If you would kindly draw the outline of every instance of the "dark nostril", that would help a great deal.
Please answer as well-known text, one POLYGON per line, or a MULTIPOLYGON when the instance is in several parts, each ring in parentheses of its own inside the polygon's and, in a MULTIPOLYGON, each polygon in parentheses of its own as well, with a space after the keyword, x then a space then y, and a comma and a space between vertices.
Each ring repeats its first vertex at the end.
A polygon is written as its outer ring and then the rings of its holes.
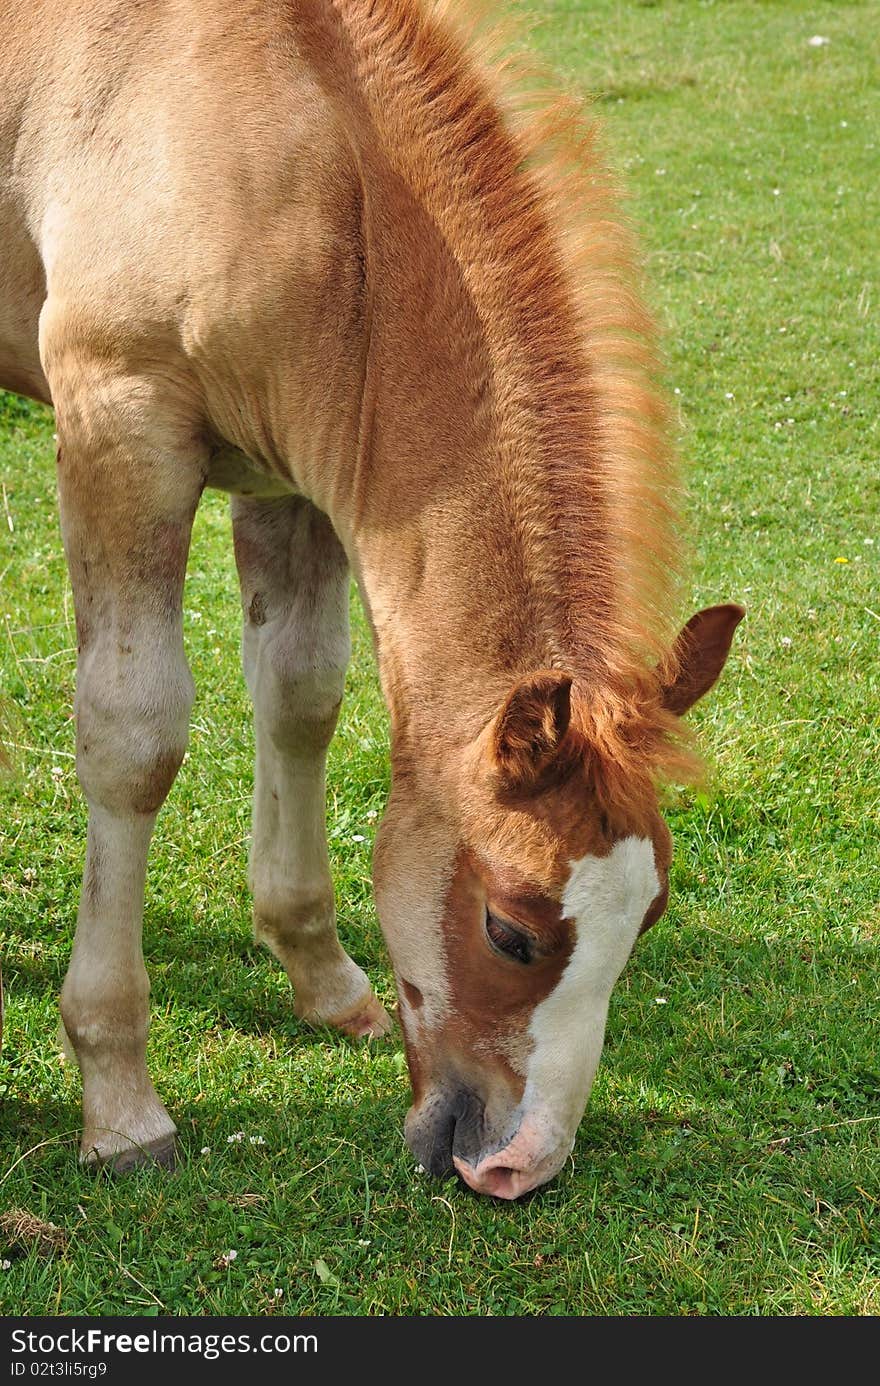
POLYGON ((411 1109, 406 1121, 406 1137, 411 1151, 426 1171, 435 1176, 443 1176, 453 1170, 453 1154, 463 1158, 473 1159, 482 1144, 481 1138, 483 1105, 475 1094, 464 1088, 450 1090, 434 1090, 418 1108, 411 1109))
POLYGON ((455 1117, 450 1113, 445 1119, 437 1123, 429 1133, 428 1138, 422 1145, 421 1162, 428 1173, 435 1177, 440 1177, 450 1172, 452 1168, 452 1154, 455 1125, 455 1117))
POLYGON ((420 1009, 423 1004, 423 995, 420 989, 406 979, 401 979, 401 989, 406 1000, 412 1009, 416 1010, 420 1009))

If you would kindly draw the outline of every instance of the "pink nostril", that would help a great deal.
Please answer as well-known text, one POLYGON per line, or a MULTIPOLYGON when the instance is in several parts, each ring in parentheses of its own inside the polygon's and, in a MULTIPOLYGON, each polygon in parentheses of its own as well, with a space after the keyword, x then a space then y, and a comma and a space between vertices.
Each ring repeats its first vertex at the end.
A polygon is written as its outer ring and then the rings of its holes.
POLYGON ((522 1173, 523 1172, 504 1167, 496 1167, 486 1172, 482 1177, 479 1184, 479 1190, 489 1195, 504 1199, 515 1199, 527 1186, 527 1182, 522 1173))
POLYGON ((476 1192, 508 1200, 513 1200, 533 1187, 533 1182, 522 1171, 502 1166, 496 1166, 481 1172, 457 1157, 454 1160, 457 1171, 468 1186, 476 1192))

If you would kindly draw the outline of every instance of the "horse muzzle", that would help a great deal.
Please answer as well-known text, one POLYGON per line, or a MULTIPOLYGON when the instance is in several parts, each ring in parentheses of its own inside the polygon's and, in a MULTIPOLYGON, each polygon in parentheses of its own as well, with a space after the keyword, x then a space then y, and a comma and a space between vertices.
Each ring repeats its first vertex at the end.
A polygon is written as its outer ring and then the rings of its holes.
POLYGON ((522 1116, 511 1139, 498 1141, 487 1128, 484 1104, 471 1090, 462 1087, 448 1092, 434 1091, 407 1114, 405 1133, 410 1150, 426 1171, 437 1178, 455 1171, 474 1192, 509 1200, 516 1199, 552 1179, 566 1161, 574 1142, 549 1115, 540 1112, 522 1116))

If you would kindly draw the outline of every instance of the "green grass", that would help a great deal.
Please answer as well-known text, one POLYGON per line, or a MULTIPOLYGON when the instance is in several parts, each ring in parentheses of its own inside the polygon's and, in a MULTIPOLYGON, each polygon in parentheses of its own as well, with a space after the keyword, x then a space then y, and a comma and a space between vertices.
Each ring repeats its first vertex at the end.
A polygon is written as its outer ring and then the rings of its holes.
MULTIPOLYGON (((13 533, 0 512, 0 687, 15 700, 18 775, 0 788, 0 944, 9 1002, 0 1076, 0 1207, 21 1207, 67 1231, 66 1247, 51 1253, 35 1242, 0 1247, 0 1309, 7 1313, 227 1313, 859 1315, 880 1313, 880 1135, 877 954, 880 888, 880 407, 878 301, 880 7, 876 4, 670 0, 660 3, 547 3, 535 40, 574 84, 597 94, 644 239, 690 471, 694 604, 734 597, 750 610, 722 685, 695 717, 715 767, 710 791, 672 795, 670 817, 678 846, 670 911, 639 947, 613 999, 606 1052, 572 1162, 552 1185, 518 1205, 501 1205, 417 1176, 401 1139, 408 1087, 399 1040, 364 1050, 297 1024, 281 969, 251 942, 245 868, 252 766, 249 717, 237 659, 239 618, 225 502, 209 496, 198 519, 186 597, 188 648, 199 688, 190 752, 157 831, 148 885, 145 949, 153 985, 152 1074, 180 1128, 187 1161, 177 1175, 94 1176, 77 1169, 78 1081, 55 1051, 56 1000, 69 954, 83 854, 84 815, 73 771, 74 636, 54 498, 50 415, 0 396, 0 467, 13 533)), ((356 615, 356 653, 330 774, 331 843, 344 941, 390 1003, 391 981, 370 896, 370 838, 387 789, 386 727, 363 621, 356 615)))

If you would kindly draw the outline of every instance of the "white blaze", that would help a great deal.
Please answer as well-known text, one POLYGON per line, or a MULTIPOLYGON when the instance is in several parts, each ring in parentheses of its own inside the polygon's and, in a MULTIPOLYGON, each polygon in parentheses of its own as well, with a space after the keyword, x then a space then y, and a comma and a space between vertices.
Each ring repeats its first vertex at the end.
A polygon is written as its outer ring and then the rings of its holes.
POLYGON ((584 1110, 602 1050, 610 993, 632 950, 648 908, 660 890, 652 841, 631 836, 618 842, 606 857, 587 856, 574 862, 562 898, 562 915, 574 921, 575 946, 557 987, 535 1008, 529 1029, 533 1044, 520 1111, 536 1137, 538 1125, 544 1128, 540 1136, 548 1151, 566 1142, 568 1154, 584 1110))

